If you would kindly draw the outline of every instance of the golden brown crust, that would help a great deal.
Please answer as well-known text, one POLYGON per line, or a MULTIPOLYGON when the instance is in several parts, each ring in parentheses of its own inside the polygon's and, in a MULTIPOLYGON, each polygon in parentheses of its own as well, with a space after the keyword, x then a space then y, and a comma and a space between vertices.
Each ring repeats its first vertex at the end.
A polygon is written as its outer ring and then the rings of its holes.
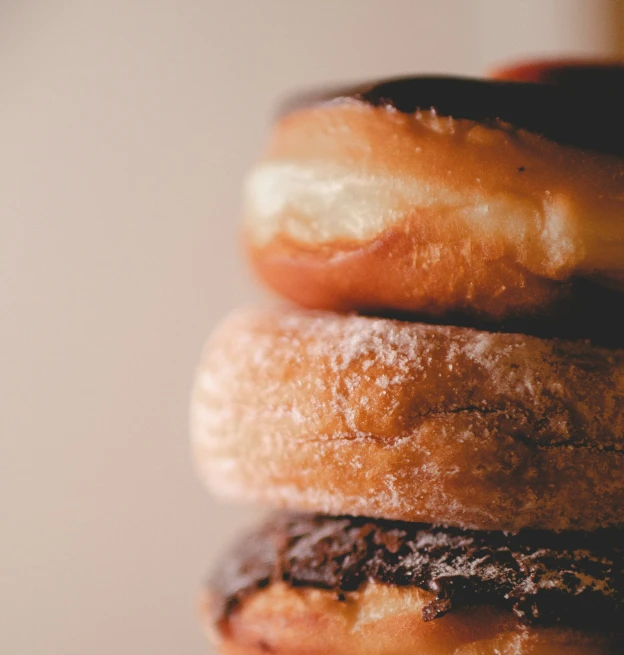
POLYGON ((586 344, 536 339, 532 337, 292 309, 252 309, 234 313, 210 340, 199 369, 192 404, 191 426, 197 463, 209 486, 222 496, 263 501, 274 505, 333 514, 349 514, 495 530, 515 531, 528 527, 559 531, 569 529, 589 530, 621 524, 624 517, 624 482, 620 473, 624 446, 624 351, 606 351, 586 344))
POLYGON ((202 600, 202 613, 211 642, 225 655, 258 655, 268 653, 279 655, 351 655, 355 653, 368 655, 616 655, 619 646, 606 637, 558 627, 529 627, 518 622, 511 613, 486 606, 468 608, 435 621, 423 622, 422 607, 432 594, 416 588, 369 584, 361 590, 343 595, 341 600, 331 591, 307 588, 295 589, 282 584, 273 584, 249 597, 220 627, 212 624, 211 599, 207 594, 202 600))
POLYGON ((486 125, 465 119, 441 118, 430 112, 408 114, 351 100, 303 109, 283 117, 277 125, 267 155, 251 175, 247 189, 245 243, 254 268, 267 284, 286 297, 307 307, 330 309, 387 309, 441 315, 458 312, 488 320, 556 314, 562 299, 575 294, 576 280, 586 278, 622 291, 624 287, 624 164, 621 159, 563 146, 505 125, 486 125))

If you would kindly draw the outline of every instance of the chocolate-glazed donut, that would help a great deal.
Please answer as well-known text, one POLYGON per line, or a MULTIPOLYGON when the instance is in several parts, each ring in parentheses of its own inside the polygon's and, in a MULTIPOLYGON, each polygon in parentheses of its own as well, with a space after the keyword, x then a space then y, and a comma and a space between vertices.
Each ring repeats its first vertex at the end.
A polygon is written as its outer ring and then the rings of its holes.
MULTIPOLYGON (((621 83, 544 84, 508 81, 421 77, 388 81, 300 97, 284 105, 264 157, 250 173, 246 188, 244 235, 248 253, 259 276, 277 292, 307 307, 385 313, 404 312, 415 316, 480 324, 522 321, 527 332, 556 332, 559 327, 573 325, 579 336, 605 342, 621 341, 624 330, 624 103, 621 83), (610 296, 597 315, 588 288, 610 296)), ((621 79, 615 72, 608 79, 621 79)))
POLYGON ((295 515, 280 515, 253 532, 220 564, 208 585, 205 606, 207 626, 217 644, 236 644, 242 652, 309 653, 345 653, 349 652, 443 654, 470 653, 489 654, 511 652, 518 654, 618 653, 622 647, 622 612, 624 608, 624 542, 620 530, 556 535, 540 532, 522 533, 516 536, 356 518, 295 515), (362 651, 361 644, 366 638, 372 643, 362 651))

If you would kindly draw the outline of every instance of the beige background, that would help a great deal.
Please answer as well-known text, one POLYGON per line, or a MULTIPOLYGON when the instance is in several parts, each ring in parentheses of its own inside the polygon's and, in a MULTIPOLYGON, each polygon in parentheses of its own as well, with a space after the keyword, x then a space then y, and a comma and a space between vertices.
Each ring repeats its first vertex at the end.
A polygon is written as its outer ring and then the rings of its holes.
POLYGON ((186 406, 192 372, 203 338, 224 313, 258 295, 238 254, 236 230, 241 177, 261 150, 273 102, 287 90, 320 82, 415 72, 477 73, 495 59, 529 53, 614 51, 616 30, 609 2, 566 0, 481 1, 335 0, 254 0, 226 2, 158 0, 89 2, 54 0, 0 2, 0 266, 2 313, 0 324, 0 649, 1 653, 78 655, 207 653, 194 613, 195 594, 206 569, 240 524, 255 512, 227 507, 210 498, 195 479, 187 453, 186 406))

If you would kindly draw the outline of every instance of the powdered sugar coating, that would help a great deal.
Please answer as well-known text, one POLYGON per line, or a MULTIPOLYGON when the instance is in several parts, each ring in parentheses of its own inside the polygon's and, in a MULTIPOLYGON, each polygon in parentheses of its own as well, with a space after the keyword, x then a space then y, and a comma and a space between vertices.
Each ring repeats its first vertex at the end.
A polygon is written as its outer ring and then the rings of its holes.
POLYGON ((433 522, 483 529, 516 530, 526 526, 558 530, 619 524, 624 513, 624 489, 619 471, 624 444, 624 352, 603 350, 584 344, 448 327, 283 308, 242 310, 230 316, 209 342, 198 373, 192 408, 193 439, 200 467, 214 491, 230 496, 256 499, 291 508, 433 522))

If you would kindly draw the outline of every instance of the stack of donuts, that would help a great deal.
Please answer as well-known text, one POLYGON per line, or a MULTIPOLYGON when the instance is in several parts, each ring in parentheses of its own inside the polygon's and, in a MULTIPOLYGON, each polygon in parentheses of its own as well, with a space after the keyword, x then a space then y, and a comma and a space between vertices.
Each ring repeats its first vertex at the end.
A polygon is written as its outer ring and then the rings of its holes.
POLYGON ((222 654, 345 655, 622 655, 624 645, 624 68, 616 64, 541 63, 503 69, 484 79, 413 77, 297 97, 282 107, 265 156, 249 175, 245 197, 245 248, 260 279, 294 305, 244 309, 227 318, 209 340, 198 370, 192 401, 192 441, 199 472, 217 495, 273 506, 277 512, 233 548, 208 582, 202 606, 211 639, 222 654))

